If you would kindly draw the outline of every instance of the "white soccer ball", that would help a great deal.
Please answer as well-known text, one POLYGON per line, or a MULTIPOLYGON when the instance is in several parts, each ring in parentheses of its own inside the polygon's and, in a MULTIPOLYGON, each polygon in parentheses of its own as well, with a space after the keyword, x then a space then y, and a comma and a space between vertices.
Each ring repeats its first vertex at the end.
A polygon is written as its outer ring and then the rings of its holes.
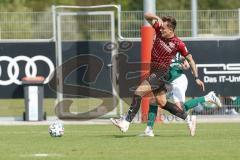
POLYGON ((62 123, 58 122, 56 122, 52 123, 49 127, 49 132, 50 136, 55 137, 59 137, 63 136, 64 132, 64 128, 62 123))

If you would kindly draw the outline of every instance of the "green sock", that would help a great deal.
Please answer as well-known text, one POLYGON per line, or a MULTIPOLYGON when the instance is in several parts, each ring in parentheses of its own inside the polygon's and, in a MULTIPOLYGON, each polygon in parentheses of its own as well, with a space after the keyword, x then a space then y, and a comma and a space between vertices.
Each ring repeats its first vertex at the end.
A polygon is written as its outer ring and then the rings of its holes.
POLYGON ((150 104, 148 114, 148 119, 147 126, 149 126, 153 128, 154 124, 158 109, 158 106, 154 104, 150 104))
POLYGON ((184 104, 185 111, 187 111, 192 108, 196 107, 198 104, 199 103, 204 103, 205 102, 205 98, 203 97, 199 97, 197 98, 196 98, 189 100, 186 102, 184 104))

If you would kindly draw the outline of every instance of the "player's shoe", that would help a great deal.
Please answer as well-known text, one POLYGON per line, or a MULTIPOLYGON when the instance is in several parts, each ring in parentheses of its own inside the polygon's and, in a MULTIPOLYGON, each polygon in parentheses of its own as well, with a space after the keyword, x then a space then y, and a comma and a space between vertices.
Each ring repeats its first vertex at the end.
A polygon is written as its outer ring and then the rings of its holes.
POLYGON ((213 91, 209 92, 205 97, 205 100, 212 103, 216 104, 218 107, 222 107, 221 101, 220 100, 216 95, 214 92, 215 91, 213 91))
POLYGON ((192 114, 191 119, 188 124, 189 129, 191 137, 192 136, 194 136, 196 131, 196 117, 197 116, 193 115, 192 114))
POLYGON ((148 126, 147 127, 144 132, 145 133, 143 133, 138 136, 145 137, 154 137, 154 135, 152 127, 148 126))
POLYGON ((125 132, 127 132, 128 128, 129 128, 130 122, 127 121, 123 118, 118 119, 110 118, 111 121, 114 125, 120 129, 120 131, 125 132))
POLYGON ((152 127, 147 126, 147 127, 144 132, 144 135, 148 137, 154 137, 154 135, 152 127))

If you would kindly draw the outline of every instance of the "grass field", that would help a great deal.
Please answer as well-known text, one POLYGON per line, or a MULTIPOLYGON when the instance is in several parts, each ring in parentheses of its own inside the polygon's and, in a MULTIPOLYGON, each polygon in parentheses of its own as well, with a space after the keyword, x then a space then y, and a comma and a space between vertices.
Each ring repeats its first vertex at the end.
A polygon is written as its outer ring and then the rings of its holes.
MULTIPOLYGON (((22 115, 25 110, 25 106, 24 99, 0 99, 0 116, 22 116, 22 115)), ((103 99, 108 100, 110 99, 112 102, 112 98, 104 98, 100 99, 94 98, 66 98, 66 99, 74 101, 73 102, 70 109, 71 112, 84 112, 92 109, 99 105, 102 101, 103 99)), ((55 113, 56 99, 52 98, 44 98, 43 103, 43 108, 44 112, 47 112, 47 115, 49 116, 53 116, 57 115, 55 113)), ((126 110, 127 110, 129 106, 125 106, 126 110)))
POLYGON ((0 160, 17 160, 21 159, 28 160, 36 159, 57 160, 85 160, 89 159, 100 160, 122 160, 126 159, 137 160, 166 160, 170 159, 187 160, 194 160, 198 159, 207 160, 240 160, 240 124, 235 123, 212 124, 198 124, 197 133, 196 137, 189 137, 186 126, 183 124, 157 124, 155 127, 155 137, 140 137, 136 135, 140 134, 145 128, 145 124, 133 124, 130 129, 126 134, 120 133, 113 125, 65 125, 65 133, 63 137, 59 138, 53 138, 48 135, 48 126, 44 125, 36 126, 0 126, 0 160))

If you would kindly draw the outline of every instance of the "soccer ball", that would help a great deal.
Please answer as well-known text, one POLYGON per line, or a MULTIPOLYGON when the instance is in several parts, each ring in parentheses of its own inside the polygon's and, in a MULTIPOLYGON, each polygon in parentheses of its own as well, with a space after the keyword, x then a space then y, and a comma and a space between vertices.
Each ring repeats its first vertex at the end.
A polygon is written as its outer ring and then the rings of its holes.
POLYGON ((62 123, 58 122, 56 122, 52 123, 49 127, 49 130, 48 130, 51 137, 59 137, 63 136, 64 132, 64 128, 62 123))

